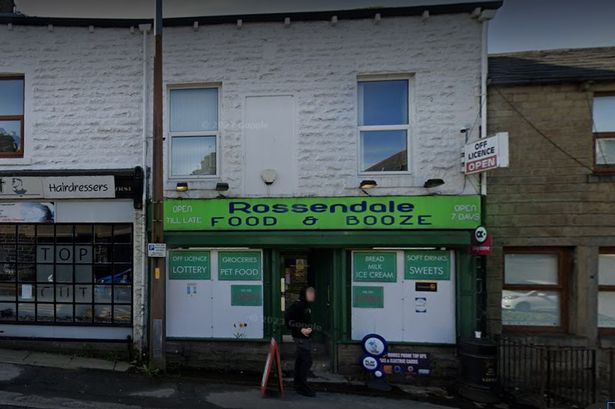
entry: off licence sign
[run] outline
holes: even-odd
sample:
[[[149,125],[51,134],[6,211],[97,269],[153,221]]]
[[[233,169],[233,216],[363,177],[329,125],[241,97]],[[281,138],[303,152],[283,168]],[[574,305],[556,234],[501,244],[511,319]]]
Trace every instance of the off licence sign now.
[[[508,133],[499,133],[494,136],[478,140],[465,146],[464,155],[465,162],[464,167],[465,174],[472,174],[479,173],[501,167],[508,167]]]
[[[171,251],[169,255],[169,280],[207,280],[211,279],[211,259],[209,251]]]

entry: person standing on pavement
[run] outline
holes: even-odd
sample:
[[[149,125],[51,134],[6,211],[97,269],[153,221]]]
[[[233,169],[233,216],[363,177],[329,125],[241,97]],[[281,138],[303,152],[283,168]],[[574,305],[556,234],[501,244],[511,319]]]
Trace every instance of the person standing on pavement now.
[[[315,393],[306,382],[312,365],[312,350],[311,339],[313,332],[313,326],[311,306],[315,299],[315,290],[312,286],[301,289],[299,300],[293,303],[288,310],[286,314],[286,322],[287,326],[291,331],[292,336],[296,346],[296,354],[294,376],[294,383],[295,389],[299,394],[310,397],[314,397]]]

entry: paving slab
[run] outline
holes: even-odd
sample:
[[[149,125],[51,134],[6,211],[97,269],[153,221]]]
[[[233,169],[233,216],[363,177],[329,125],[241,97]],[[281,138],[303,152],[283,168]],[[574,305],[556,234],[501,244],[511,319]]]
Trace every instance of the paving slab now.
[[[96,358],[91,358],[42,352],[22,351],[18,350],[0,349],[0,363],[17,364],[58,368],[67,369],[92,369],[105,370],[119,372],[126,372],[130,367],[129,363],[121,361],[112,361]]]
[[[24,359],[32,352],[28,351],[25,351],[5,349],[0,349],[0,362],[5,363],[10,363],[19,364],[23,363]]]
[[[316,398],[307,398],[292,392],[287,392],[284,399],[274,398],[261,398],[257,390],[242,390],[238,391],[228,391],[208,394],[205,398],[207,402],[223,408],[236,409],[313,409],[336,408],[371,409],[444,409],[445,407],[429,403],[413,401],[388,399],[377,397],[358,396],[340,394],[324,393],[318,393]]]

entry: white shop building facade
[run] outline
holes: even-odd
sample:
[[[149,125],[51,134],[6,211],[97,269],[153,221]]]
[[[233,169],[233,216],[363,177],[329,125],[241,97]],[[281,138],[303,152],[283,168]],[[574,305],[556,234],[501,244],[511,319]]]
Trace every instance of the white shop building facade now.
[[[112,349],[124,353],[130,349],[141,349],[145,343],[144,220],[144,150],[143,35],[138,29],[138,22],[108,22],[35,18],[19,15],[0,15],[0,203],[0,343],[16,345],[36,344],[76,351],[86,348],[91,351]]]
[[[389,341],[393,351],[420,354],[433,377],[454,377],[457,340],[478,330],[477,259],[469,254],[472,233],[482,222],[479,179],[462,173],[461,154],[467,137],[479,138],[485,24],[500,2],[450,6],[259,15],[167,19],[164,34],[165,238],[167,246],[166,309],[166,355],[168,367],[203,367],[213,369],[261,369],[272,336],[282,344],[283,360],[290,359],[289,334],[283,323],[284,314],[304,286],[315,286],[318,297],[313,309],[316,324],[315,345],[316,368],[356,374],[359,370],[360,340],[369,333],[377,333]],[[402,377],[419,368],[391,367],[385,369]]]

